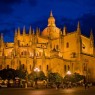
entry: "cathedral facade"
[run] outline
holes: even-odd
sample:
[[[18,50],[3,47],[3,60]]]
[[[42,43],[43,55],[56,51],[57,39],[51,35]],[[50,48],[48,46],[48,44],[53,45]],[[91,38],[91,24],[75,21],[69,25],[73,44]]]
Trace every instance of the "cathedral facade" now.
[[[5,43],[3,39],[3,35],[1,35],[0,40],[0,70],[6,68],[10,68],[17,69],[21,68],[28,71],[28,73],[32,73],[35,68],[39,68],[42,71],[47,75],[47,73],[48,71],[57,72],[63,77],[67,74],[67,71],[71,71],[71,73],[78,73],[86,76],[88,80],[94,80],[95,78],[95,56],[94,39],[92,31],[90,33],[90,37],[87,37],[81,34],[81,30],[79,21],[75,31],[68,33],[68,32],[65,26],[64,26],[63,30],[62,30],[57,27],[56,28],[55,19],[53,16],[52,12],[51,11],[50,16],[48,19],[48,24],[46,28],[42,31],[41,32],[39,28],[37,28],[35,32],[33,31],[30,26],[29,33],[27,34],[24,26],[23,31],[23,33],[22,34],[20,29],[19,27],[16,31],[15,29],[14,41],[13,43],[7,42]]]

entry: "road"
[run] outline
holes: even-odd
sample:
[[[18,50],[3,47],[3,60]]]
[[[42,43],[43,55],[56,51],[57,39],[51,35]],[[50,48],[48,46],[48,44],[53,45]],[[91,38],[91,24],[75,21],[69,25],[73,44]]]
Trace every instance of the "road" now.
[[[40,89],[34,90],[30,88],[25,88],[27,89],[23,88],[0,88],[0,95],[95,95],[95,87],[91,87],[91,88],[85,90],[83,87],[78,87],[78,88],[64,89],[57,89],[59,90],[53,89]]]

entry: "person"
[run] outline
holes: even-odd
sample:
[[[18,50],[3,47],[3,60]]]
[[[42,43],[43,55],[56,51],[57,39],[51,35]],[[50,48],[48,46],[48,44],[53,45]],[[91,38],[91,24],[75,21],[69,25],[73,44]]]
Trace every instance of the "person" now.
[[[85,83],[84,87],[85,85],[85,90],[87,87],[87,83]]]

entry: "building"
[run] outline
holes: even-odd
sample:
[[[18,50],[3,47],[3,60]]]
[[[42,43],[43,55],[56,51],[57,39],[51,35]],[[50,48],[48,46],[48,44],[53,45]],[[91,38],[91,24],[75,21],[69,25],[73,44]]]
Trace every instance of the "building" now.
[[[48,24],[46,28],[42,31],[41,32],[39,28],[37,28],[35,32],[33,31],[30,26],[29,33],[27,34],[24,26],[23,31],[22,35],[19,27],[15,32],[14,38],[14,42],[13,43],[7,42],[6,44],[3,40],[3,35],[1,35],[0,40],[0,69],[9,68],[17,69],[21,68],[28,71],[28,73],[31,73],[36,67],[43,71],[46,75],[48,71],[57,72],[62,76],[64,77],[69,69],[72,73],[79,73],[86,76],[89,80],[94,80],[95,78],[95,56],[94,39],[92,31],[91,30],[90,37],[87,37],[81,34],[81,30],[79,21],[75,31],[68,33],[65,26],[64,27],[62,32],[57,26],[56,28],[55,19],[53,16],[52,12],[51,11],[50,16],[48,19]]]

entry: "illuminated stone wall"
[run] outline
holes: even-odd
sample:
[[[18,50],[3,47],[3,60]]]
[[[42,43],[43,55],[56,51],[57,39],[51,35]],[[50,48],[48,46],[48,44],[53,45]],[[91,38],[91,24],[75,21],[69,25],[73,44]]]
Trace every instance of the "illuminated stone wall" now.
[[[84,75],[88,77],[88,79],[94,80],[95,78],[95,65],[94,44],[94,40],[92,31],[89,38],[81,34],[81,30],[79,22],[77,28],[75,31],[68,33],[67,29],[66,31],[66,25],[63,30],[60,30],[57,26],[56,28],[55,19],[51,13],[49,18],[47,27],[42,31],[41,32],[39,28],[37,28],[35,32],[33,31],[30,26],[29,32],[30,33],[26,34],[25,26],[23,29],[23,33],[21,35],[21,31],[19,27],[15,32],[14,38],[14,42],[12,43],[6,43],[3,41],[3,37],[1,34],[0,41],[0,69],[9,68],[17,69],[21,68],[28,71],[28,73],[30,73],[37,67],[41,70],[47,75],[47,73],[48,71],[57,72],[62,76],[64,77],[69,69],[72,73],[74,73],[76,72]]]

